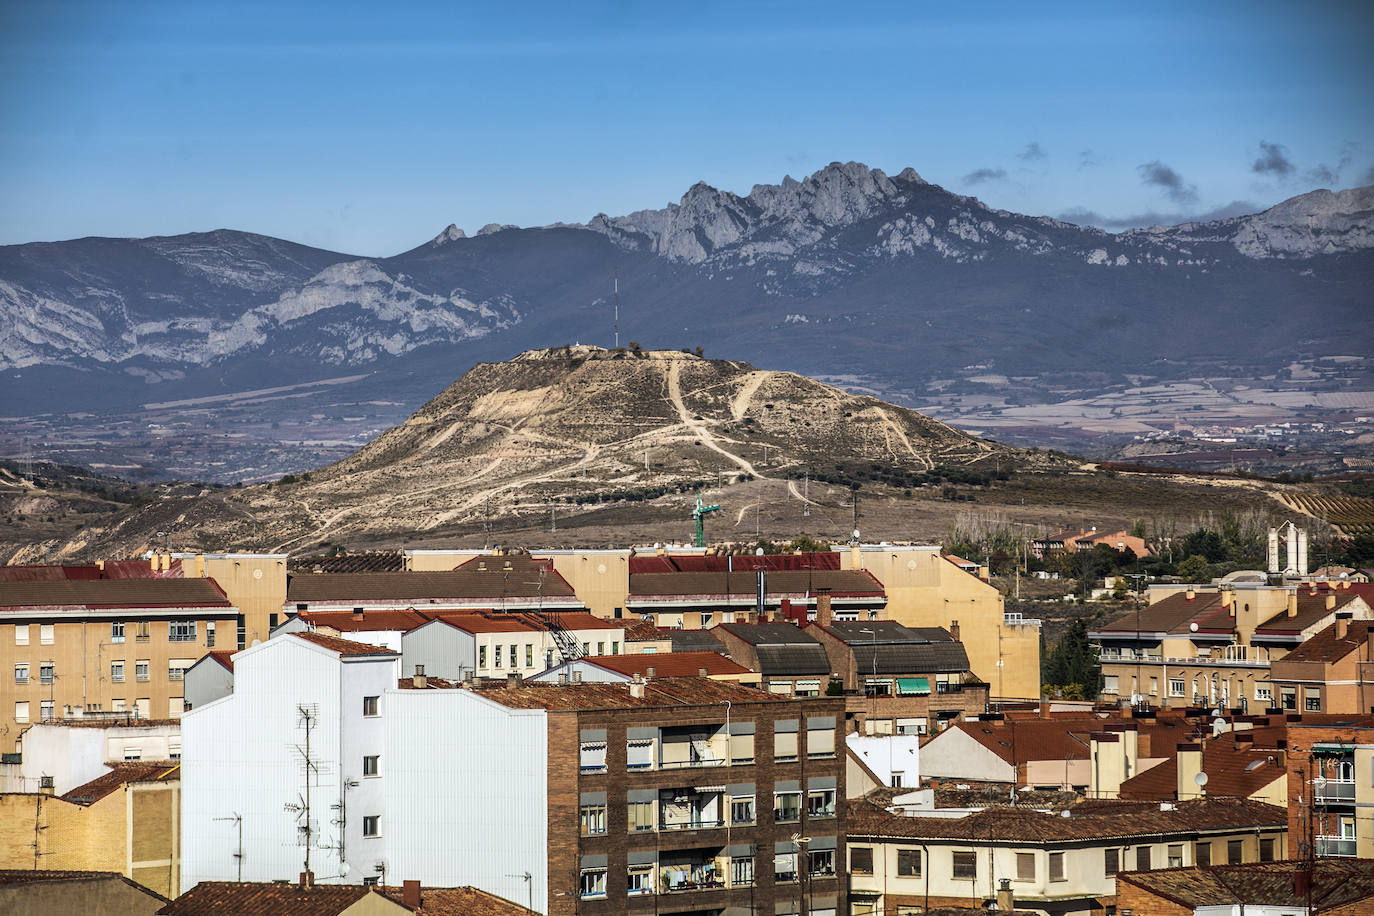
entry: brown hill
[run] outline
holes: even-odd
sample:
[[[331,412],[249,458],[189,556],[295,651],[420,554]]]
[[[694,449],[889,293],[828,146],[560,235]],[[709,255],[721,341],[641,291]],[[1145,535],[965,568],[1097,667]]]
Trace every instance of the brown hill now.
[[[787,372],[760,371],[743,362],[712,360],[677,351],[608,350],[581,346],[529,351],[507,362],[479,364],[401,424],[336,464],[270,485],[246,488],[170,487],[157,502],[71,539],[24,551],[25,558],[133,552],[153,545],[156,531],[171,531],[176,548],[301,550],[333,543],[393,542],[475,529],[508,515],[575,513],[590,504],[670,499],[675,518],[694,487],[771,480],[799,500],[801,478],[858,464],[913,476],[937,468],[1012,467],[1044,462],[1038,455],[979,440],[920,414]]]

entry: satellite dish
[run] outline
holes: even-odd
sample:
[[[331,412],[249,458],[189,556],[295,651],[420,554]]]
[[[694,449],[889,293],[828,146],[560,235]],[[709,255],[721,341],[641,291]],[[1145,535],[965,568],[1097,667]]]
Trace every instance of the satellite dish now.
[[[256,638],[252,641],[251,645],[254,646],[260,645],[261,641],[261,640]]]
[[[1189,626],[1191,632],[1197,632],[1199,628],[1197,622],[1192,622]]]
[[[852,532],[852,536],[855,541],[858,541],[860,538],[860,533],[859,529],[855,528]]]
[[[762,547],[758,547],[755,552],[756,556],[764,556],[764,550]]]
[[[1209,777],[1205,772],[1200,772],[1194,776],[1194,781],[1197,786],[1202,787],[1207,784]]]

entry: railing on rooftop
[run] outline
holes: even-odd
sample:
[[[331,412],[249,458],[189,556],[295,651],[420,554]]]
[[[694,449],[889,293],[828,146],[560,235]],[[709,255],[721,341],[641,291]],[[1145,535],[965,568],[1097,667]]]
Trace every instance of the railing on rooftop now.
[[[1357,853],[1357,842],[1355,838],[1327,836],[1315,836],[1316,852],[1317,856],[1355,857]]]
[[[1329,779],[1317,781],[1315,792],[1315,797],[1318,802],[1326,802],[1353,803],[1356,796],[1356,786],[1354,780]]]
[[[1042,618],[1031,618],[1025,617],[1021,612],[1004,612],[1004,626],[1042,626]]]

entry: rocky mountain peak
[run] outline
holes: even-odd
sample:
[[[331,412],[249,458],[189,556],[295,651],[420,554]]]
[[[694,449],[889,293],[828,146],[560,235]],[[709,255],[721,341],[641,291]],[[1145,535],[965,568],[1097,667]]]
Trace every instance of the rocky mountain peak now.
[[[451,224],[429,242],[430,246],[438,246],[462,239],[466,238],[466,233],[455,224]]]

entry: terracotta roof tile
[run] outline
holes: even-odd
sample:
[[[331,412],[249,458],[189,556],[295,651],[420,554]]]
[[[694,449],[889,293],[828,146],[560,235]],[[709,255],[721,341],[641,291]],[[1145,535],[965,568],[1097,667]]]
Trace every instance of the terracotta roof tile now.
[[[1329,663],[1337,661],[1356,650],[1366,642],[1370,632],[1374,630],[1374,621],[1359,621],[1353,620],[1348,622],[1346,636],[1337,638],[1335,623],[1315,634],[1273,664],[1279,666],[1292,662],[1322,662]]]
[[[320,646],[343,656],[396,656],[400,654],[392,650],[314,632],[297,632],[288,635]]]
[[[687,677],[698,676],[701,669],[706,669],[707,675],[747,675],[752,673],[749,669],[715,652],[704,651],[584,657],[584,661],[627,675],[645,675],[648,668],[654,667],[656,677]]]
[[[529,916],[530,912],[526,907],[473,887],[443,888],[421,887],[421,906],[413,912],[418,916]],[[398,903],[402,903],[404,889],[393,885],[383,889],[384,895]]]
[[[1208,774],[1207,796],[1246,798],[1284,776],[1283,755],[1265,747],[1254,747],[1248,744],[1237,745],[1228,735],[1207,742],[1203,750],[1202,771]],[[1177,757],[1173,756],[1122,783],[1119,791],[1123,799],[1138,800],[1173,800],[1177,793]]]
[[[1299,864],[1292,861],[1277,862],[1166,869],[1118,874],[1118,878],[1189,909],[1206,906],[1232,906],[1238,902],[1253,906],[1291,907],[1305,910],[1307,898],[1296,893],[1293,878]],[[1313,910],[1325,913],[1349,906],[1345,913],[1374,912],[1374,860],[1321,858],[1315,860],[1312,887]]]
[[[294,884],[274,884],[206,881],[200,883],[159,910],[158,916],[295,916],[336,916],[369,894],[377,892],[372,888],[360,885],[316,885],[305,889]]]
[[[1021,842],[1035,844],[1133,838],[1259,827],[1286,827],[1287,811],[1276,806],[1246,800],[1209,798],[1179,803],[1173,810],[1161,810],[1157,803],[1118,801],[1108,809],[1105,802],[1095,806],[1090,814],[1073,814],[1067,817],[1026,808],[993,807],[959,818],[896,815],[865,800],[850,803],[848,834],[852,837],[900,837],[960,840],[996,838],[1005,843]]]
[[[1150,633],[1186,633],[1189,623],[1202,621],[1222,607],[1219,592],[1197,592],[1190,601],[1184,592],[1178,592],[1140,609],[1139,615],[1133,610],[1118,617],[1094,631],[1103,634],[1119,633],[1123,635],[1139,632]]]
[[[141,762],[118,762],[110,764],[113,768],[110,772],[70,790],[60,797],[65,801],[80,805],[89,805],[117,791],[129,783],[180,780],[180,764],[175,762]]]
[[[788,698],[728,681],[717,681],[695,677],[656,678],[647,684],[643,696],[637,698],[630,694],[630,683],[587,683],[562,685],[527,682],[519,686],[477,687],[476,691],[481,697],[511,708],[558,710],[577,710],[668,707],[700,705],[720,705],[727,701],[735,703],[756,703],[787,702]]]
[[[469,633],[518,632],[537,632],[538,628],[531,625],[515,615],[504,615],[473,613],[440,613],[435,615],[441,622]]]
[[[1297,601],[1297,614],[1290,619],[1285,610],[1269,618],[1257,628],[1257,635],[1265,635],[1276,632],[1300,632],[1341,610],[1353,602],[1362,599],[1359,594],[1336,591],[1333,608],[1326,607],[1326,593],[1312,594],[1305,589],[1298,592]]]
[[[623,621],[625,625],[625,637],[627,641],[654,641],[666,639],[670,637],[661,632],[655,624],[638,618],[630,618]]]

